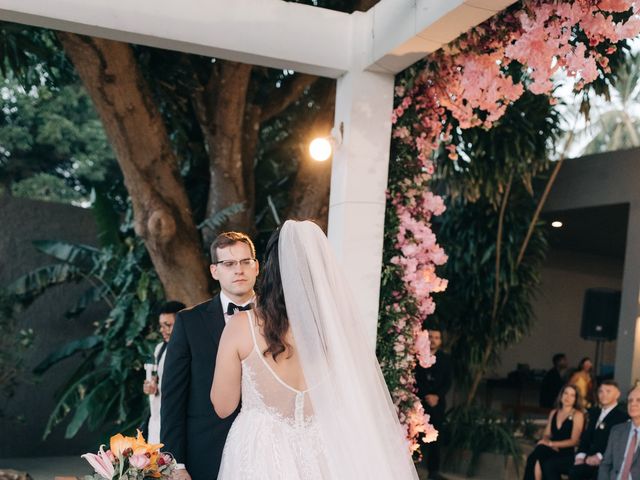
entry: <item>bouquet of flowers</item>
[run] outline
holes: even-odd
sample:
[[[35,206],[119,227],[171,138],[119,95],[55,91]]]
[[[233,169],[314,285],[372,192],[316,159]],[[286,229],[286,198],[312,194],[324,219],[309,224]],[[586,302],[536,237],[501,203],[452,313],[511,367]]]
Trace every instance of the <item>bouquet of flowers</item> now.
[[[159,479],[169,479],[176,463],[171,454],[161,452],[162,444],[148,444],[139,430],[136,437],[128,437],[118,434],[111,437],[109,450],[104,451],[104,445],[101,446],[97,454],[87,453],[81,456],[88,461],[95,471],[94,475],[86,476],[84,480],[130,480]]]

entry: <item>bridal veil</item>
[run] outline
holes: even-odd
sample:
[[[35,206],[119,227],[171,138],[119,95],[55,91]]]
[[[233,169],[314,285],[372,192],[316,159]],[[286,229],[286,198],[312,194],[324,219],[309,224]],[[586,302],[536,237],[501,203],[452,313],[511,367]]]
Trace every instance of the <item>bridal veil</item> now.
[[[401,480],[418,478],[405,436],[373,349],[366,339],[367,328],[355,308],[355,304],[325,235],[317,225],[309,221],[286,221],[281,229],[278,246],[281,275],[288,317],[304,373],[314,414],[327,449],[328,466],[332,479],[367,480]]]

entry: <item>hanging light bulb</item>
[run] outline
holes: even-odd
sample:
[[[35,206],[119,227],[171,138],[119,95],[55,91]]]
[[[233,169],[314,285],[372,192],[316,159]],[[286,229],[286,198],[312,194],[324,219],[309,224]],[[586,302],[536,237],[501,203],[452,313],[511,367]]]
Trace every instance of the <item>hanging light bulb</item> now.
[[[319,137],[312,140],[309,146],[309,152],[312,158],[317,161],[326,161],[332,154],[332,150],[333,150],[331,142],[327,137]]]

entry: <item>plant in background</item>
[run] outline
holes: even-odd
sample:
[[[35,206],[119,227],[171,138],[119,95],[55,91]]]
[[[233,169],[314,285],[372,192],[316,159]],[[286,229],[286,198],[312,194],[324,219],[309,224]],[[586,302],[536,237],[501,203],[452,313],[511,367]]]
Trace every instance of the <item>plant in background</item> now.
[[[532,322],[531,304],[539,279],[539,272],[547,250],[546,234],[539,219],[539,212],[549,185],[550,148],[559,134],[559,116],[546,97],[527,92],[516,102],[508,107],[503,117],[488,131],[478,127],[454,132],[452,139],[459,155],[456,160],[448,159],[448,151],[444,147],[439,153],[441,167],[438,171],[436,186],[446,192],[447,215],[440,218],[438,224],[439,238],[450,256],[444,270],[451,286],[441,297],[435,317],[443,328],[449,332],[453,363],[457,379],[470,387],[466,405],[471,404],[483,375],[498,357],[503,348],[520,340]]]
[[[8,288],[24,307],[50,287],[72,281],[84,281],[89,286],[72,309],[67,314],[68,318],[77,316],[92,303],[100,302],[108,307],[108,315],[94,322],[95,329],[92,335],[71,341],[50,355],[36,367],[35,373],[42,374],[55,364],[73,355],[82,357],[80,365],[62,388],[56,406],[51,414],[44,434],[45,438],[67,415],[71,417],[65,433],[66,438],[73,437],[84,424],[92,430],[105,423],[116,422],[124,432],[141,422],[147,405],[140,386],[144,377],[143,362],[152,352],[153,341],[157,339],[150,330],[153,308],[163,300],[162,288],[140,239],[129,238],[120,245],[106,246],[100,249],[57,241],[35,241],[36,248],[60,261],[35,270],[13,282]]]
[[[17,324],[16,317],[18,308],[14,297],[8,294],[4,290],[0,290],[0,333],[0,372],[0,419],[9,416],[6,409],[7,404],[14,394],[18,385],[28,379],[29,375],[26,369],[24,355],[32,347],[34,336],[33,329],[20,329]],[[22,420],[22,414],[18,412],[10,416],[18,420]]]
[[[516,424],[505,419],[497,413],[485,408],[474,406],[468,407],[464,406],[451,409],[447,415],[445,427],[449,435],[447,458],[449,462],[454,455],[466,450],[471,452],[471,457],[465,474],[468,478],[473,476],[481,454],[486,452],[491,453],[503,454],[512,458],[518,471],[520,467],[522,454],[520,446],[514,436]]]
[[[73,437],[85,423],[92,430],[104,424],[115,423],[125,432],[140,424],[147,414],[148,402],[140,387],[144,378],[143,363],[153,353],[153,347],[159,339],[155,323],[154,309],[165,300],[162,287],[141,239],[133,235],[133,214],[129,206],[122,221],[104,195],[94,191],[91,195],[101,248],[52,240],[33,241],[38,250],[56,259],[59,262],[41,267],[17,279],[7,287],[16,306],[25,308],[49,288],[70,282],[84,282],[88,287],[66,314],[68,318],[77,317],[92,304],[98,303],[107,308],[107,314],[94,322],[95,329],[92,335],[71,341],[45,358],[34,370],[39,376],[61,361],[72,356],[82,357],[82,362],[63,387],[45,430],[45,437],[68,416],[71,417],[65,433],[66,438]],[[206,219],[200,227],[219,228],[234,211],[244,208],[242,204],[234,204]]]

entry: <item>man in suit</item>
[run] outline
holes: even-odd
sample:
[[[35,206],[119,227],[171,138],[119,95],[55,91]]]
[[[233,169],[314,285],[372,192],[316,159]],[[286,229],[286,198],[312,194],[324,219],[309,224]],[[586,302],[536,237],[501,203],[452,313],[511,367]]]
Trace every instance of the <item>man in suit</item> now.
[[[600,406],[589,410],[589,418],[587,426],[582,435],[574,463],[569,472],[570,480],[577,480],[596,479],[599,466],[604,456],[610,432],[613,426],[629,420],[627,414],[618,408],[618,402],[620,395],[620,391],[616,382],[612,380],[603,380],[598,389],[598,398]]]
[[[543,378],[540,393],[539,403],[541,407],[550,409],[554,408],[559,392],[566,382],[565,379],[565,373],[568,366],[567,356],[563,353],[557,353],[552,357],[553,368],[548,371]]]
[[[425,369],[418,365],[416,369],[416,382],[418,390],[418,395],[423,404],[425,411],[430,417],[430,422],[437,430],[441,431],[445,416],[446,406],[446,395],[452,385],[452,373],[449,355],[441,350],[442,342],[442,333],[438,328],[428,329],[431,353],[436,356],[436,363],[429,368]],[[441,436],[437,441],[422,445],[422,451],[429,474],[429,479],[439,479],[444,478],[439,474],[440,464],[440,450]]]
[[[598,472],[598,480],[640,480],[640,463],[638,447],[640,443],[640,385],[636,384],[630,391],[627,397],[627,412],[631,420],[613,427],[610,434],[606,450]]]
[[[249,309],[255,297],[253,289],[259,269],[253,243],[247,235],[235,232],[227,232],[218,236],[211,245],[211,260],[210,271],[213,278],[219,281],[221,290],[213,299],[178,313],[167,350],[162,384],[161,421],[161,441],[164,445],[164,450],[173,454],[178,466],[172,477],[177,480],[215,480],[218,474],[224,445],[235,414],[223,419],[217,416],[209,399],[219,341],[227,320],[235,311]]]

